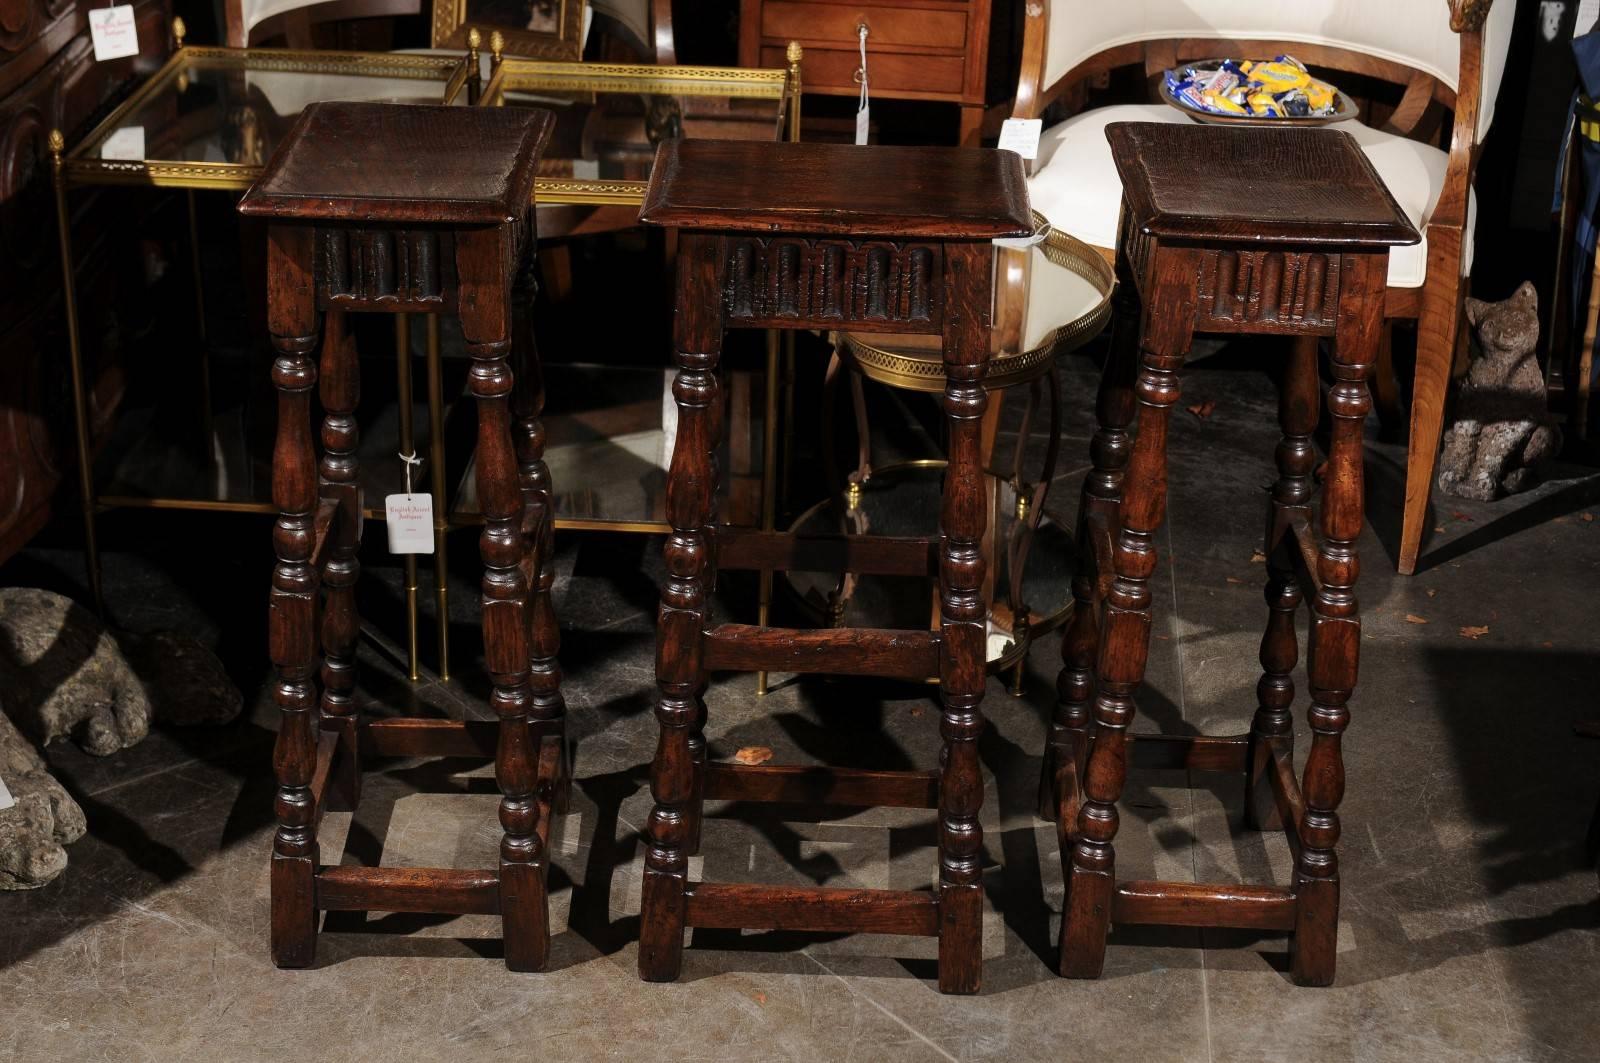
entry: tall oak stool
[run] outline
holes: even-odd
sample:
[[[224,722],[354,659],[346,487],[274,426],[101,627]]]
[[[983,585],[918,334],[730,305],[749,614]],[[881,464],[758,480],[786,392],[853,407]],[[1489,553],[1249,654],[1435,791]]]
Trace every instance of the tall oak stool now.
[[[984,533],[987,514],[978,449],[990,342],[994,237],[1026,235],[1032,228],[1019,157],[996,151],[673,140],[659,146],[640,221],[679,229],[675,316],[677,435],[666,488],[670,525],[657,634],[660,738],[653,764],[639,959],[641,977],[662,982],[679,976],[685,926],[921,935],[939,938],[939,986],[944,992],[977,992],[981,970],[981,777],[977,751],[985,677]],[[745,531],[717,526],[714,509],[723,402],[718,366],[725,328],[835,329],[861,326],[876,331],[942,336],[949,449],[939,537],[899,539]],[[938,772],[865,772],[791,766],[737,766],[706,762],[704,692],[710,672],[761,670],[941,680],[943,754]],[[939,810],[939,886],[932,892],[690,882],[686,858],[698,849],[706,798],[821,805],[935,807]],[[941,630],[794,630],[711,623],[710,600],[718,569],[837,570],[939,576]]]
[[[1329,985],[1334,977],[1339,880],[1335,849],[1344,781],[1340,744],[1356,679],[1359,644],[1356,541],[1363,525],[1363,421],[1370,407],[1365,374],[1376,356],[1389,247],[1418,242],[1417,234],[1348,134],[1323,130],[1119,123],[1106,127],[1124,189],[1117,263],[1119,286],[1112,354],[1103,376],[1078,532],[1084,567],[1074,584],[1075,612],[1064,637],[1057,711],[1046,756],[1043,803],[1059,825],[1066,889],[1059,964],[1063,976],[1098,977],[1110,923],[1291,931],[1292,976],[1302,985]],[[1258,706],[1249,734],[1227,738],[1129,734],[1148,655],[1156,533],[1165,514],[1167,418],[1179,397],[1178,374],[1196,332],[1283,335],[1294,341],[1282,375],[1277,470],[1266,525],[1268,622],[1261,646]],[[1130,759],[1135,765],[1243,775],[1249,825],[1285,831],[1295,866],[1292,887],[1115,880],[1114,849],[1119,799]],[[1308,655],[1311,743],[1302,782],[1295,781],[1292,716],[1297,645],[1295,618],[1303,594],[1311,601]],[[1312,508],[1319,393],[1318,338],[1332,338],[1331,441],[1319,515]]]
[[[327,103],[306,108],[238,209],[268,222],[269,321],[279,402],[273,483],[277,519],[269,628],[281,725],[273,757],[278,784],[271,880],[273,961],[282,968],[312,964],[321,910],[500,914],[509,969],[537,970],[548,955],[546,880],[550,812],[564,804],[567,790],[557,626],[550,600],[552,521],[549,475],[543,459],[542,390],[528,327],[535,231],[531,197],[535,167],[554,120],[544,111]],[[363,508],[357,459],[358,361],[345,315],[355,312],[457,313],[471,358],[470,387],[478,408],[477,487],[484,511],[482,624],[497,724],[414,718],[363,719],[355,703],[355,649],[359,626],[354,599]],[[323,812],[335,799],[353,809],[361,793],[361,760],[365,756],[494,756],[503,832],[498,868],[490,870],[321,866],[316,832]],[[311,390],[320,385],[323,456],[317,463],[311,431]],[[320,704],[316,684],[319,631],[322,656]],[[311,361],[321,331],[321,368]]]

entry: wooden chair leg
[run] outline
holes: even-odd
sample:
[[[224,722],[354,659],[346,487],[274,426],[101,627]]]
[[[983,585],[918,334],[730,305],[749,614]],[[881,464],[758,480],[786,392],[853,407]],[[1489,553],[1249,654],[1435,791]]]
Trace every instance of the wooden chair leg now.
[[[721,294],[723,264],[717,237],[683,234],[677,262],[678,307],[675,342],[679,372],[673,388],[678,408],[678,429],[668,480],[668,517],[673,529],[664,548],[667,576],[662,589],[657,628],[657,719],[661,733],[650,776],[654,806],[647,823],[649,844],[645,860],[638,963],[641,977],[648,981],[673,981],[681,970],[688,854],[695,775],[691,736],[699,716],[698,694],[704,682],[702,663],[703,633],[709,616],[711,550],[710,527],[717,484],[712,442],[717,433],[717,410],[722,400],[717,373],[722,343]]]
[[[325,412],[322,428],[323,454],[319,468],[319,495],[340,502],[335,528],[331,530],[321,579],[326,591],[321,638],[324,651],[321,706],[323,727],[337,732],[340,756],[336,766],[338,774],[330,793],[338,795],[342,808],[354,810],[359,803],[361,790],[360,715],[354,699],[357,683],[355,655],[360,623],[354,593],[360,570],[361,501],[357,452],[359,432],[355,411],[359,400],[359,367],[354,338],[349,332],[345,313],[326,313],[319,395]]]
[[[983,423],[988,399],[983,383],[988,358],[991,250],[985,245],[965,244],[946,247],[950,299],[959,300],[960,312],[949,311],[943,341],[946,382],[943,402],[949,438],[940,527],[943,549],[940,570],[940,653],[943,744],[939,793],[939,988],[944,993],[977,993],[982,969],[982,831],[978,818],[984,793],[977,745],[985,724],[980,707],[986,683],[987,606],[984,598],[987,495],[983,458]]]
[[[1193,288],[1186,280],[1173,279],[1169,286],[1155,288],[1142,320],[1142,367],[1138,377],[1139,427],[1133,442],[1113,561],[1115,574],[1106,595],[1096,673],[1092,747],[1084,778],[1084,800],[1066,872],[1066,900],[1061,933],[1060,971],[1066,977],[1096,978],[1102,971],[1115,884],[1114,840],[1118,826],[1117,803],[1125,781],[1127,762],[1126,734],[1135,714],[1135,694],[1145,675],[1151,622],[1151,581],[1156,559],[1154,537],[1165,515],[1166,447],[1170,411],[1179,398],[1178,372],[1189,349],[1195,315]]]
[[[273,573],[269,612],[270,653],[276,675],[274,698],[282,717],[272,757],[278,786],[275,806],[277,820],[271,865],[271,955],[279,968],[303,968],[314,962],[318,920],[315,880],[319,860],[315,801],[310,788],[316,761],[319,725],[315,677],[317,634],[314,621],[320,576],[310,561],[317,499],[316,463],[311,431],[310,396],[318,375],[310,355],[317,342],[315,316],[308,305],[272,308],[273,381],[278,391],[278,424],[273,467],[273,494],[280,511],[274,535],[277,560]]]
[[[1116,315],[1110,353],[1100,381],[1096,408],[1097,430],[1090,447],[1092,467],[1081,488],[1076,535],[1078,568],[1072,582],[1073,612],[1064,631],[1061,652],[1063,664],[1057,680],[1057,707],[1044,759],[1040,790],[1040,816],[1058,822],[1067,832],[1075,831],[1077,807],[1062,808],[1061,772],[1071,769],[1082,775],[1088,746],[1087,737],[1094,686],[1094,665],[1100,641],[1099,614],[1104,588],[1109,579],[1110,545],[1116,529],[1137,406],[1135,383],[1138,367],[1140,307],[1131,281],[1119,286],[1115,300]]]
[[[1398,564],[1400,574],[1414,574],[1426,525],[1428,506],[1441,438],[1451,372],[1460,334],[1461,296],[1459,279],[1452,279],[1459,263],[1460,232],[1431,226],[1429,233],[1429,278],[1439,278],[1424,291],[1417,333],[1417,353],[1406,469],[1405,496]]]
[[[1263,673],[1257,687],[1258,707],[1252,722],[1245,806],[1246,825],[1259,829],[1278,829],[1282,824],[1267,773],[1272,770],[1274,747],[1292,750],[1294,734],[1291,713],[1295,695],[1292,673],[1299,657],[1295,620],[1302,597],[1294,566],[1296,544],[1289,524],[1308,515],[1316,458],[1312,435],[1316,429],[1320,404],[1317,368],[1318,338],[1308,337],[1294,341],[1280,389],[1279,417],[1282,436],[1275,455],[1279,476],[1272,489],[1263,548],[1267,558],[1268,576],[1265,593],[1270,616],[1259,649]]]
[[[538,832],[538,753],[529,724],[534,701],[531,679],[530,584],[522,566],[527,550],[522,527],[526,504],[513,426],[515,382],[510,360],[515,346],[509,307],[468,306],[463,299],[461,322],[467,352],[474,362],[468,381],[478,413],[477,488],[485,522],[479,546],[483,560],[482,611],[486,667],[493,687],[489,702],[499,719],[500,734],[494,770],[502,795],[498,816],[503,832],[500,848],[499,886],[507,968],[517,972],[541,969],[549,952],[544,870],[547,854]],[[503,233],[494,230],[474,239],[460,236],[457,251],[458,270],[482,272],[485,289],[504,261]],[[479,278],[462,276],[463,287]]]
[[[1382,256],[1364,256],[1341,282],[1347,286],[1342,305],[1351,308],[1338,322],[1333,359],[1334,383],[1326,398],[1333,426],[1320,516],[1322,539],[1316,562],[1318,591],[1313,600],[1307,666],[1312,705],[1307,715],[1312,735],[1301,787],[1304,802],[1294,880],[1296,921],[1290,950],[1292,977],[1300,985],[1330,986],[1335,973],[1339,893],[1338,862],[1335,847],[1341,830],[1337,810],[1345,790],[1341,743],[1350,715],[1347,705],[1357,681],[1360,641],[1360,622],[1354,585],[1359,568],[1356,543],[1363,526],[1363,426],[1371,405],[1365,374],[1375,353],[1381,317],[1363,306],[1382,294],[1387,263]]]

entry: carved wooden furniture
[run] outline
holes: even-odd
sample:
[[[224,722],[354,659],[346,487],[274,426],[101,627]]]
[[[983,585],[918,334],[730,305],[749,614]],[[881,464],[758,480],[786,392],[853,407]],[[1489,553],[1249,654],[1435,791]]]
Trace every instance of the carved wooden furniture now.
[[[657,636],[660,741],[653,764],[639,959],[642,978],[669,981],[679,976],[685,926],[862,931],[939,937],[939,987],[946,992],[976,992],[981,970],[980,807],[983,789],[977,753],[984,682],[984,504],[978,446],[985,405],[992,289],[992,239],[1031,230],[1019,159],[1008,153],[922,148],[884,148],[671,140],[660,147],[640,220],[678,229],[676,321],[678,432],[669,477],[669,534]],[[806,537],[718,527],[714,510],[720,351],[727,327],[795,329],[860,327],[879,332],[938,334],[943,341],[949,458],[939,538]],[[939,772],[851,772],[788,766],[745,767],[707,763],[703,693],[711,672],[761,670],[941,679],[943,754]],[[793,888],[689,882],[686,858],[697,850],[706,798],[939,808],[940,876],[937,892]],[[711,623],[710,598],[718,569],[833,567],[842,556],[855,571],[912,574],[940,572],[941,630],[802,631]],[[907,194],[911,174],[921,191]]]
[[[1012,670],[1012,694],[1021,695],[1030,641],[1055,629],[1065,618],[1071,599],[1069,557],[1040,556],[1031,547],[1040,527],[1055,476],[1061,430],[1056,361],[1100,334],[1109,316],[1115,274],[1093,248],[1050,228],[1036,212],[1032,218],[1043,241],[1028,249],[997,251],[997,264],[1013,254],[1029,259],[1037,294],[1021,339],[1010,343],[1001,328],[991,329],[991,356],[986,378],[990,401],[981,434],[980,458],[985,469],[990,533],[986,545],[989,666],[996,671]],[[880,468],[875,462],[862,379],[904,391],[942,395],[946,385],[940,337],[839,330],[826,376],[820,411],[824,482],[839,492],[801,515],[790,529],[816,531],[831,525],[886,534],[885,522],[912,535],[925,524],[923,483],[941,473],[943,461],[922,459]],[[788,581],[804,607],[830,627],[848,623],[881,626],[880,612],[902,613],[903,585],[870,587],[856,610],[857,573],[798,574]],[[1014,446],[1006,469],[996,462],[995,441],[1006,401],[1024,403],[1019,439],[1042,417],[1049,425],[1049,443],[1036,470],[1026,463],[1028,447]],[[842,391],[848,389],[858,445],[854,469],[839,469],[831,428]],[[919,604],[923,623],[931,600],[925,595]]]
[[[1012,21],[1002,4],[1000,16],[991,23],[991,0],[870,0],[862,5],[830,0],[741,0],[739,23],[739,62],[744,68],[780,65],[786,42],[796,40],[806,49],[806,87],[809,92],[853,97],[859,94],[861,30],[865,29],[871,95],[876,98],[946,101],[960,106],[959,143],[976,147],[981,134],[992,71],[1006,71],[1011,60]]]
[[[1426,514],[1441,432],[1451,364],[1465,335],[1459,319],[1473,257],[1473,175],[1478,145],[1491,126],[1517,5],[1489,0],[1421,0],[1401,5],[1384,0],[1297,0],[1291,3],[1241,4],[1231,0],[1149,0],[1136,4],[1084,4],[1029,0],[1013,117],[1044,118],[1052,104],[1079,112],[1045,129],[1030,183],[1032,202],[1056,227],[1111,253],[1122,192],[1101,130],[1112,121],[1190,123],[1179,111],[1158,102],[1081,110],[1092,83],[1117,67],[1141,66],[1154,85],[1166,69],[1182,62],[1217,56],[1256,57],[1288,51],[1309,65],[1388,85],[1389,93],[1363,101],[1363,121],[1340,124],[1358,143],[1425,241],[1391,255],[1385,295],[1385,319],[1390,322],[1417,322],[1417,360],[1398,568],[1412,574],[1428,522]],[[1390,331],[1385,329],[1375,381],[1380,409],[1398,411],[1401,405],[1389,363]]]
[[[171,45],[165,29],[170,8],[166,0],[131,0],[140,48],[138,56],[96,62],[86,24],[88,11],[104,5],[86,0],[9,0],[0,8],[0,353],[0,561],[11,556],[48,522],[58,485],[71,475],[76,432],[64,397],[74,365],[84,381],[84,433],[90,447],[102,439],[121,397],[128,343],[150,302],[146,279],[136,255],[127,253],[146,232],[98,196],[77,197],[67,223],[83,254],[73,265],[73,280],[86,292],[86,343],[75,350],[66,342],[52,198],[51,132],[59,129],[74,137],[132,81],[158,67]]]
[[[500,914],[504,924],[506,965],[514,970],[538,970],[549,949],[545,888],[550,811],[564,802],[567,788],[557,626],[550,599],[553,524],[548,473],[543,460],[542,387],[528,327],[535,231],[531,195],[538,156],[553,121],[548,112],[330,103],[307,108],[238,209],[268,224],[268,312],[280,409],[272,489],[278,510],[269,626],[281,725],[273,758],[279,786],[272,863],[272,955],[279,967],[304,967],[313,961],[319,910],[373,910]],[[356,699],[355,646],[359,627],[354,598],[362,518],[357,446],[358,367],[347,314],[402,311],[457,314],[473,364],[469,382],[479,413],[477,479],[484,512],[482,628],[498,726],[429,719],[363,719]],[[500,861],[494,871],[320,866],[316,827],[335,795],[352,806],[359,798],[363,755],[478,755],[492,752],[502,793]],[[309,414],[313,386],[324,408],[321,464],[315,458]],[[320,629],[322,693],[315,689]],[[321,333],[321,368],[311,361]]]
[[[1363,422],[1371,404],[1365,378],[1380,346],[1388,250],[1420,239],[1351,136],[1330,131],[1116,123],[1106,129],[1124,186],[1113,347],[1101,387],[1079,531],[1084,570],[1074,584],[1076,607],[1064,638],[1058,702],[1042,779],[1042,811],[1058,821],[1066,889],[1059,970],[1068,977],[1098,977],[1110,923],[1237,927],[1291,932],[1292,977],[1302,985],[1327,985],[1333,980],[1339,891],[1337,810],[1344,788],[1340,743],[1357,674],[1360,626],[1354,587],[1358,570],[1356,542],[1363,525]],[[1294,338],[1280,393],[1281,442],[1266,529],[1268,625],[1261,646],[1260,702],[1248,736],[1184,737],[1129,734],[1149,649],[1155,538],[1165,512],[1167,422],[1179,395],[1178,374],[1196,332],[1273,334]],[[1250,826],[1284,829],[1296,864],[1292,887],[1116,880],[1114,850],[1119,797],[1129,763],[1244,775]],[[1311,603],[1307,660],[1312,738],[1302,784],[1294,780],[1292,707],[1297,646],[1295,622],[1303,594]],[[1318,520],[1312,507],[1318,399],[1317,342],[1332,339],[1331,441]],[[1241,198],[1234,174],[1252,173],[1250,196]]]

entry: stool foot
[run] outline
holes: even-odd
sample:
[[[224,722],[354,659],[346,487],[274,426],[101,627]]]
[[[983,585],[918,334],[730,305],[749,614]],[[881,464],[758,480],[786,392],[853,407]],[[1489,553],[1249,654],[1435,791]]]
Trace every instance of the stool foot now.
[[[1296,874],[1296,924],[1290,943],[1291,977],[1298,986],[1323,987],[1332,985],[1335,978],[1339,897],[1339,883],[1337,878],[1314,878]]]
[[[1106,948],[1114,877],[1112,871],[1090,871],[1069,864],[1066,876],[1066,893],[1060,938],[1059,973],[1067,978],[1098,979],[1102,973]]]
[[[315,903],[315,881],[316,859],[312,857],[286,857],[274,854],[271,865],[271,953],[274,965],[282,969],[308,968],[314,962],[318,922],[318,913]]]
[[[970,995],[979,992],[982,969],[982,884],[960,885],[945,883],[940,888],[939,911],[938,986],[941,993]]]
[[[526,862],[501,860],[499,867],[499,884],[506,967],[516,972],[536,972],[542,970],[548,960],[549,944],[546,878],[546,855],[542,849],[534,859]]]
[[[681,970],[685,908],[685,874],[681,871],[674,872],[647,868],[644,873],[638,963],[641,980],[657,982],[668,982],[677,980]]]

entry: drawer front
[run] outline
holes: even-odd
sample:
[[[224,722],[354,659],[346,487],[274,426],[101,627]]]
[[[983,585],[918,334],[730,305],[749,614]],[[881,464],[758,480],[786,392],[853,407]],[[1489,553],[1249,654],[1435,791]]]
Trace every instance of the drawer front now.
[[[888,53],[872,54],[869,42],[868,64],[872,91],[888,94],[900,92],[960,96],[963,90],[964,62],[963,57]],[[822,92],[845,90],[851,93],[859,91],[853,76],[859,67],[859,51],[808,47],[803,55],[802,84],[805,91]],[[768,67],[785,65],[784,49],[766,46],[762,51],[762,65]]]
[[[859,25],[865,24],[869,31],[868,43],[869,65],[874,45],[921,48],[960,49],[965,48],[968,16],[966,10],[933,9],[803,2],[799,0],[769,0],[762,4],[762,36],[769,39],[857,43]]]

